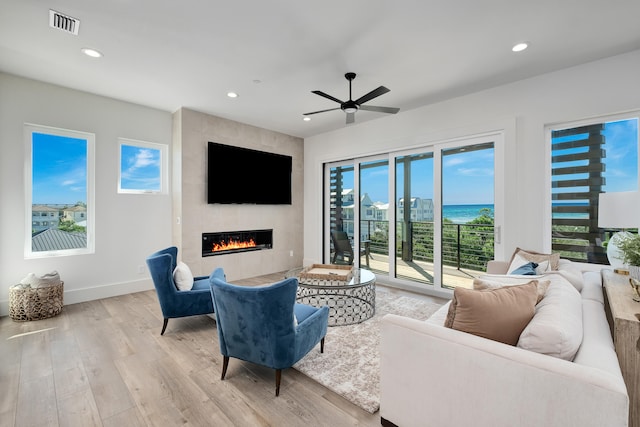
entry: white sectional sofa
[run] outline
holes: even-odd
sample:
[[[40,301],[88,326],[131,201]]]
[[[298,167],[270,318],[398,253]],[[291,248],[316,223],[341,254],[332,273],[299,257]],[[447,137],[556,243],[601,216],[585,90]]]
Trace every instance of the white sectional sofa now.
[[[387,315],[382,319],[381,340],[381,403],[380,412],[382,425],[407,427],[418,426],[555,427],[615,427],[628,425],[628,394],[618,363],[605,313],[600,272],[581,272],[564,260],[562,267],[568,273],[554,272],[535,277],[541,279],[551,278],[550,292],[556,282],[569,279],[580,293],[578,305],[582,318],[581,330],[570,337],[559,334],[560,341],[579,340],[576,354],[568,360],[548,354],[509,345],[446,327],[444,323],[450,302],[444,306],[427,321],[420,321],[395,315]],[[488,266],[488,273],[506,273],[507,263],[492,261]],[[540,318],[540,302],[529,325]],[[506,275],[489,277],[508,281],[517,278]],[[547,308],[556,314],[564,312],[564,307]],[[567,319],[559,315],[556,324],[567,323]],[[560,300],[548,298],[547,307]]]

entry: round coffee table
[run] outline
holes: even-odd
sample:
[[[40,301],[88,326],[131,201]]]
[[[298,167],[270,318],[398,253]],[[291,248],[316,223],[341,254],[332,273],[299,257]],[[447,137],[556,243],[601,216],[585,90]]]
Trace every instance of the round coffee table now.
[[[327,305],[329,309],[328,326],[340,326],[356,324],[371,318],[375,313],[375,275],[369,270],[357,268],[353,268],[353,277],[347,281],[300,278],[299,274],[304,268],[297,268],[287,272],[285,277],[298,277],[299,284],[296,298],[297,302],[318,307]]]

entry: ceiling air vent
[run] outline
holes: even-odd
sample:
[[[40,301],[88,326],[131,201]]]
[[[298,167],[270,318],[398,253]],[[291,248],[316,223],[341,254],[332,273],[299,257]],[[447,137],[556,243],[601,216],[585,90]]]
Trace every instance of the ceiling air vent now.
[[[80,23],[78,19],[68,16],[54,10],[50,10],[49,21],[50,27],[61,30],[74,35],[78,35]]]

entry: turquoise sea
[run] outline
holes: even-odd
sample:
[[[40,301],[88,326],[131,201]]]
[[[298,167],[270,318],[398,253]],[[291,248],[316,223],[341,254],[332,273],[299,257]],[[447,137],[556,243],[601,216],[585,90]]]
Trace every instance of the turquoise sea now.
[[[464,224],[480,216],[480,210],[485,208],[490,209],[492,216],[494,212],[494,204],[475,204],[473,205],[443,205],[443,216],[449,219],[454,223]],[[553,218],[587,218],[586,214],[561,213],[563,214],[553,214]],[[574,203],[577,205],[581,205],[581,203]]]
[[[494,208],[494,204],[478,204],[476,205],[443,205],[443,217],[448,219],[455,223],[466,223],[480,216],[480,210],[485,208],[490,209],[493,216]]]

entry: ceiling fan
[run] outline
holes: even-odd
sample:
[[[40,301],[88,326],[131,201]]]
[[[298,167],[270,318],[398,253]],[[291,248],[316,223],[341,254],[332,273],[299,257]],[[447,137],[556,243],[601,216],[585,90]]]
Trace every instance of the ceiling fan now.
[[[354,101],[352,99],[351,82],[355,79],[356,74],[352,72],[345,73],[345,77],[349,82],[349,100],[345,102],[323,92],[318,90],[313,91],[311,92],[339,103],[340,107],[312,112],[303,114],[306,116],[341,109],[346,113],[346,123],[349,124],[355,122],[355,112],[359,110],[372,111],[385,113],[396,114],[400,109],[398,108],[361,105],[373,99],[390,91],[387,87],[381,86],[375,89]]]

